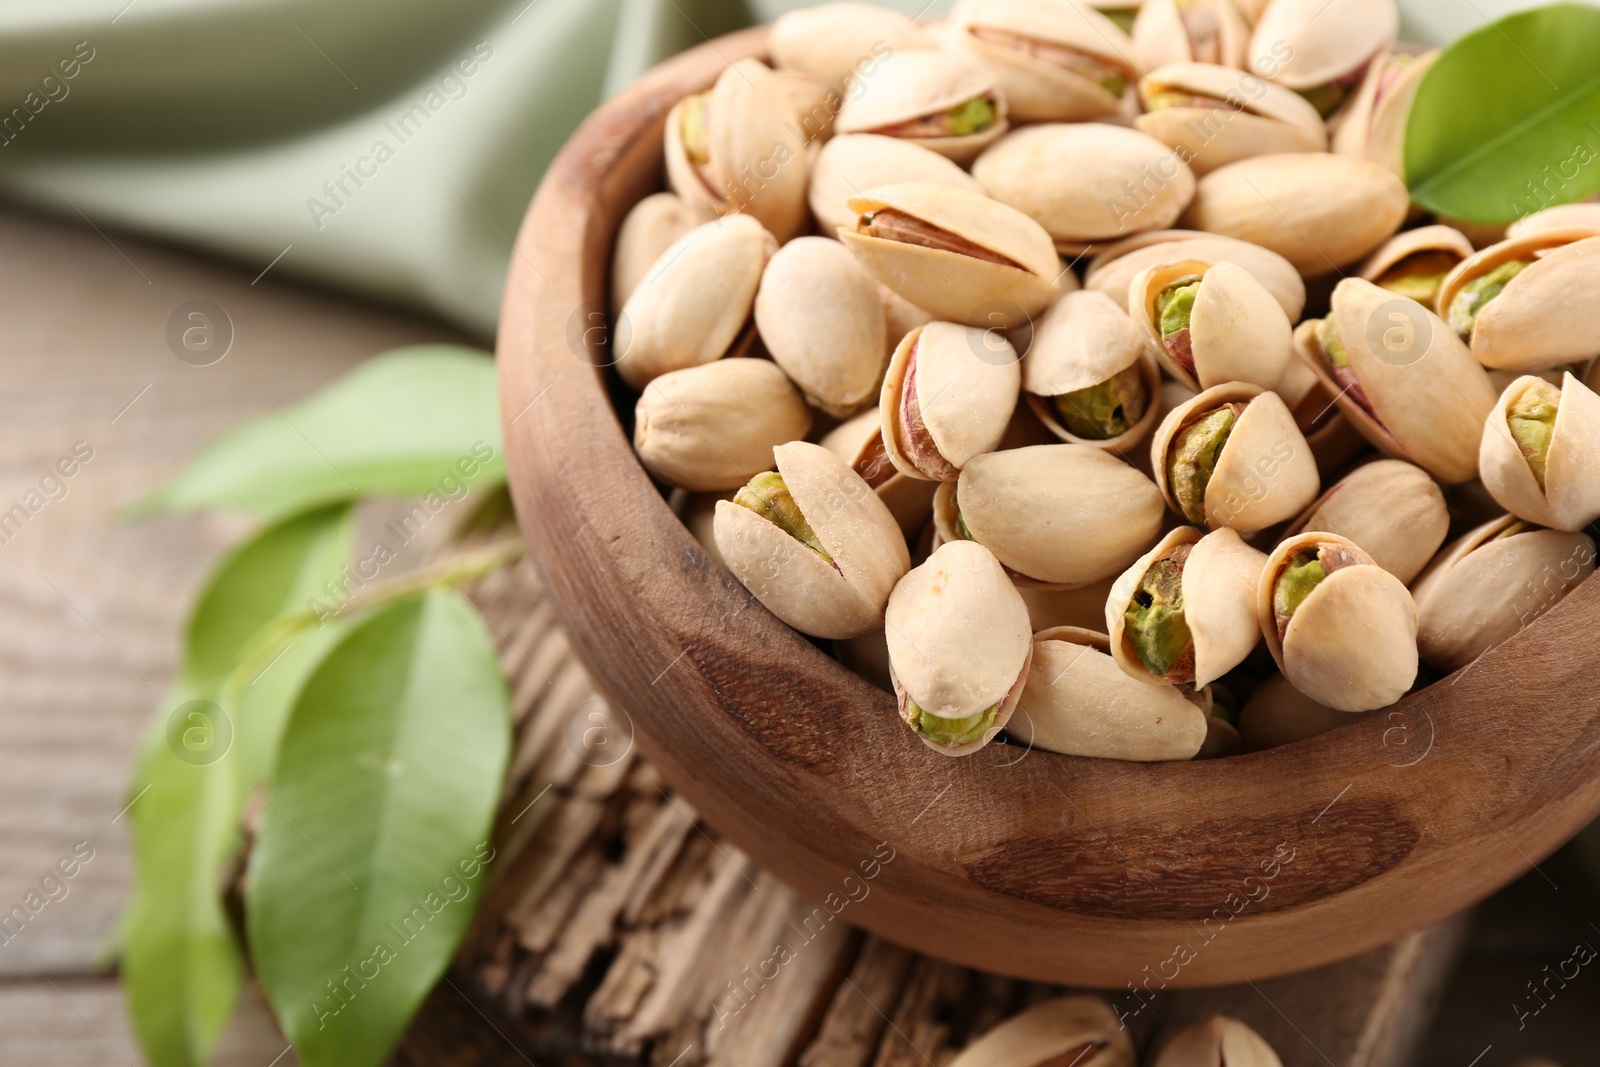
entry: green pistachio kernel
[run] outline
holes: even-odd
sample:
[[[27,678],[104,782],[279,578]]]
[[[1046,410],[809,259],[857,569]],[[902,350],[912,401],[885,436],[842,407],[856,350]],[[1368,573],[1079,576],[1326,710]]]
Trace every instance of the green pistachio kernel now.
[[[680,125],[681,139],[690,161],[700,166],[709,162],[709,151],[708,102],[705,94],[690,96],[685,102]]]
[[[951,136],[965,136],[976,133],[986,128],[994,122],[997,116],[995,104],[989,97],[979,96],[968,100],[946,112]]]
[[[1087,440],[1108,440],[1125,434],[1145,413],[1149,401],[1137,362],[1103,382],[1051,398],[1052,404],[1063,425],[1075,436]]]
[[[1289,564],[1280,573],[1274,588],[1274,612],[1282,620],[1290,619],[1308,595],[1327,577],[1317,547],[1313,546],[1296,552]]]
[[[756,476],[734,496],[733,503],[757,513],[805,545],[829,563],[833,562],[787,489],[781,473],[767,472]]]
[[[1507,407],[1507,419],[1511,433],[1539,486],[1544,488],[1548,453],[1560,400],[1560,393],[1552,384],[1541,380],[1528,388]]]
[[[1348,82],[1338,81],[1296,91],[1314,107],[1324,119],[1332,115],[1349,96],[1354,86]]]
[[[1126,77],[1118,73],[1108,73],[1099,79],[1099,84],[1110,94],[1120,99],[1126,91],[1127,85]]]
[[[992,705],[974,714],[958,719],[945,718],[925,711],[913,702],[909,702],[910,717],[908,721],[917,732],[936,744],[949,745],[961,745],[980,739],[993,725],[998,709],[996,705]]]
[[[1189,327],[1195,301],[1202,278],[1198,275],[1191,275],[1177,280],[1164,289],[1157,297],[1156,308],[1161,333],[1164,338]]]
[[[1445,278],[1460,260],[1455,254],[1445,251],[1427,251],[1408,256],[1387,270],[1377,281],[1378,286],[1430,307],[1434,302]]]
[[[1318,322],[1316,329],[1317,340],[1329,362],[1334,368],[1348,368],[1350,363],[1336,323],[1331,315]]]
[[[1205,522],[1204,502],[1207,488],[1221,453],[1235,424],[1238,413],[1233,405],[1226,405],[1208,413],[1178,432],[1169,450],[1167,465],[1168,482],[1173,496],[1186,518],[1197,525]]]
[[[1527,522],[1519,519],[1509,524],[1491,540],[1500,540],[1538,529],[1538,528]]]
[[[1181,585],[1182,563],[1170,558],[1156,561],[1147,569],[1124,614],[1126,636],[1140,660],[1153,674],[1165,677],[1191,642],[1192,635],[1185,619]]]
[[[1523,270],[1532,265],[1532,260],[1512,260],[1504,263],[1466,284],[1455,296],[1448,311],[1449,325],[1464,339],[1470,339],[1478,316],[1486,305],[1501,293],[1507,284]]]
[[[1151,93],[1145,102],[1145,110],[1152,113],[1170,108],[1189,106],[1193,95],[1177,90],[1164,90]]]
[[[1138,11],[1137,6],[1127,8],[1104,9],[1100,13],[1109,19],[1126,33],[1131,34]]]

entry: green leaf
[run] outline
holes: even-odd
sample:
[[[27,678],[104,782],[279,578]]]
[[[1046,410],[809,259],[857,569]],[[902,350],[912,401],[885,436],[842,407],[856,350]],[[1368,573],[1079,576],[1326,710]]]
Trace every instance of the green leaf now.
[[[351,626],[305,682],[285,730],[262,829],[250,856],[246,914],[251,956],[274,1012],[306,1067],[364,1067],[383,1063],[420,1003],[446,967],[477,906],[484,864],[494,857],[487,842],[510,747],[508,695],[490,639],[473,608],[453,592],[435,591],[382,606]]]
[[[207,446],[171,483],[133,507],[134,515],[215,508],[273,517],[319,505],[373,494],[458,500],[471,487],[495,485],[505,479],[493,361],[487,353],[451,344],[407,347],[368,360],[306,401],[285,406],[235,428]]]
[[[1405,171],[1413,200],[1436,213],[1465,221],[1504,223],[1553,204],[1579,200],[1600,188],[1600,25],[1600,8],[1567,2],[1512,15],[1468,35],[1446,48],[1421,81],[1408,121],[1405,146]]]

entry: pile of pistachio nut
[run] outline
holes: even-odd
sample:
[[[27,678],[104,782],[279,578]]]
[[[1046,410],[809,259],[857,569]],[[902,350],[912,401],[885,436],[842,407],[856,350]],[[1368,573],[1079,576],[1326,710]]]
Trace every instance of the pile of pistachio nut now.
[[[1393,0],[961,0],[950,18],[925,24],[865,3],[832,3],[783,16],[770,30],[771,65],[742,58],[664,116],[665,185],[623,219],[612,258],[615,372],[637,394],[635,451],[701,541],[769,611],[896,696],[904,723],[937,752],[968,755],[998,736],[1066,754],[1149,761],[1232,754],[1314,735],[1467,665],[1551,607],[1595,568],[1591,526],[1600,510],[1600,203],[1555,206],[1498,229],[1449,225],[1415,210],[1397,170],[1409,106],[1432,57],[1400,48]]]

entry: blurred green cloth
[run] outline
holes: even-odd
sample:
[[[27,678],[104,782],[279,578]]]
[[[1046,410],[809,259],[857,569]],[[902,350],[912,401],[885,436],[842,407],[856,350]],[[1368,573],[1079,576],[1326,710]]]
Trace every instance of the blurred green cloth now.
[[[666,55],[753,21],[764,21],[810,0],[99,0],[12,0],[0,6],[0,193],[71,218],[168,237],[229,256],[254,269],[308,278],[438,313],[486,336],[493,331],[512,239],[541,173],[571,131],[600,101]],[[1472,27],[1507,0],[1412,0],[1426,15],[1412,39],[1434,39],[1439,26]],[[889,0],[912,15],[925,8],[921,0]],[[937,0],[924,10],[938,14],[949,0]]]

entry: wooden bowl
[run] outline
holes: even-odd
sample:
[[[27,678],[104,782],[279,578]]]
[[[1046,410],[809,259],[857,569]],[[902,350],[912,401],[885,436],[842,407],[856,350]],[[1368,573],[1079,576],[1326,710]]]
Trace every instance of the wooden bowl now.
[[[612,402],[633,403],[602,368],[609,250],[624,212],[661,184],[663,116],[678,97],[705,89],[732,59],[764,54],[764,30],[724,36],[666,63],[600,109],[577,132],[548,172],[520,232],[505,296],[498,353],[511,485],[524,532],[577,651],[600,686],[630,717],[640,745],[705,818],[760,863],[818,902],[817,925],[838,916],[888,939],[951,961],[1017,977],[1138,991],[1267,977],[1358,954],[1472,905],[1548,854],[1600,812],[1600,581],[1592,580],[1477,664],[1387,709],[1305,742],[1219,761],[1148,765],[1067,757],[998,744],[963,760],[932,753],[898,720],[892,699],[771,616],[693,540],[636,460]]]

